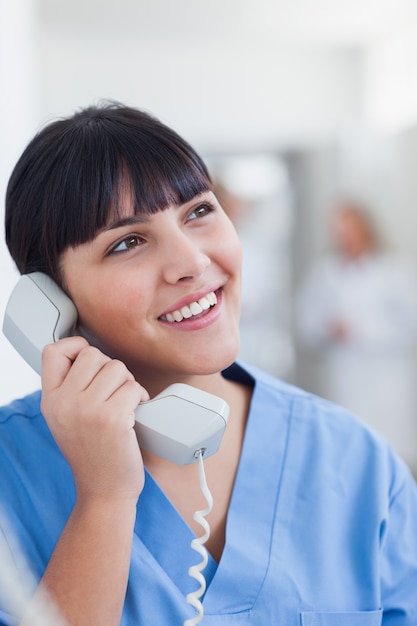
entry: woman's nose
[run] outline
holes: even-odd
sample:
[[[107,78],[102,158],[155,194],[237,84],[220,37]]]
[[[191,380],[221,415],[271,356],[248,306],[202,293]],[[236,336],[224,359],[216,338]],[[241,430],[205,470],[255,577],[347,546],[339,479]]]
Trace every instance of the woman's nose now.
[[[203,250],[199,241],[183,233],[178,233],[170,237],[169,242],[164,246],[163,259],[163,274],[166,281],[173,284],[181,280],[191,279],[195,280],[201,277],[210,264],[210,258]]]

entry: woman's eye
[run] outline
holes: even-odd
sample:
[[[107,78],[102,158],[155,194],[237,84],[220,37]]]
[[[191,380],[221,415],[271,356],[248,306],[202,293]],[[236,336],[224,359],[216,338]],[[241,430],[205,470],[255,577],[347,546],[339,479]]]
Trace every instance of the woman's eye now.
[[[208,204],[204,204],[200,205],[191,212],[188,216],[187,220],[192,220],[200,218],[205,216],[210,213],[214,210],[214,207]]]
[[[142,238],[137,235],[130,235],[125,238],[113,247],[110,252],[113,253],[118,253],[128,251],[134,249],[142,244],[143,242]]]

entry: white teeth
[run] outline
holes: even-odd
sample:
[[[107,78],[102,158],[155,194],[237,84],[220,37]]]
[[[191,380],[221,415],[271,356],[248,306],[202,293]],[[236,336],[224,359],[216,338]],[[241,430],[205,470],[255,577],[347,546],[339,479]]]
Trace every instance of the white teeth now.
[[[179,322],[184,319],[188,319],[194,315],[197,315],[208,309],[213,306],[217,303],[217,298],[215,293],[211,292],[197,301],[191,303],[187,306],[182,307],[180,310],[177,310],[170,313],[166,314],[165,319],[169,322]]]
[[[192,315],[197,315],[199,314],[204,310],[198,302],[194,302],[190,304],[190,308]]]
[[[193,314],[188,306],[185,306],[180,309],[180,313],[182,314],[183,318],[187,318],[185,319],[192,317]]]
[[[207,310],[209,307],[210,309],[210,303],[207,297],[202,297],[198,302],[202,309],[203,310]]]
[[[217,297],[215,293],[213,292],[212,292],[207,296],[209,301],[211,307],[217,303]]]

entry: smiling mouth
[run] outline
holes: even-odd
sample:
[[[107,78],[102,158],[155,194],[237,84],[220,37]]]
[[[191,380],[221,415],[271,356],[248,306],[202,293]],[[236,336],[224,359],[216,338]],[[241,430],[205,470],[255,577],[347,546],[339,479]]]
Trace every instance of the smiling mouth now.
[[[205,311],[216,305],[217,301],[217,297],[215,292],[210,292],[200,299],[182,307],[178,310],[173,311],[163,316],[159,319],[170,322],[178,322],[198,316]]]

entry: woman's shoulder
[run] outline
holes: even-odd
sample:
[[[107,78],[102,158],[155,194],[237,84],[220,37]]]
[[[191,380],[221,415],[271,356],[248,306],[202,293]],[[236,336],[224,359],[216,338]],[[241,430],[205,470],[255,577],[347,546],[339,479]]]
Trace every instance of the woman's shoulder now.
[[[290,404],[297,400],[305,400],[308,402],[327,402],[306,390],[273,374],[238,359],[233,365],[223,372],[224,376],[237,382],[245,384],[249,384],[258,389],[269,390],[269,393],[284,400],[286,398]]]
[[[255,367],[239,362],[236,366],[245,372],[241,376],[251,377],[256,391],[256,397],[262,399],[258,404],[262,406],[263,412],[268,406],[268,419],[285,419],[290,429],[292,444],[301,456],[317,458],[321,455],[333,460],[337,466],[341,462],[367,466],[374,464],[374,470],[403,475],[408,469],[384,437],[371,428],[356,415],[343,407]]]
[[[285,468],[291,467],[291,474],[299,484],[309,485],[315,493],[316,487],[326,483],[329,488],[345,494],[349,492],[368,504],[373,500],[378,510],[387,510],[396,499],[409,509],[411,518],[417,521],[417,486],[411,470],[386,438],[371,428],[356,415],[332,402],[258,370],[248,368],[266,399],[258,404],[257,419],[278,420],[285,429],[280,431],[286,436]]]
[[[36,491],[41,483],[51,496],[52,483],[59,489],[60,482],[68,479],[69,473],[66,462],[56,443],[40,410],[41,392],[39,391],[13,401],[9,404],[0,408],[0,506],[6,503],[13,508],[28,505],[30,498],[16,498],[16,494],[22,489],[28,494]]]
[[[26,396],[14,400],[7,405],[0,407],[0,460],[7,464],[7,459],[16,461],[18,449],[20,455],[27,454],[38,457],[38,463],[40,459],[41,449],[44,453],[56,446],[47,424],[42,414],[40,406],[41,400],[41,391],[36,391]]]
[[[37,417],[41,417],[40,403],[41,397],[41,391],[39,390],[28,395],[14,400],[8,404],[0,407],[0,426],[6,424],[15,419],[26,420],[36,419]]]

